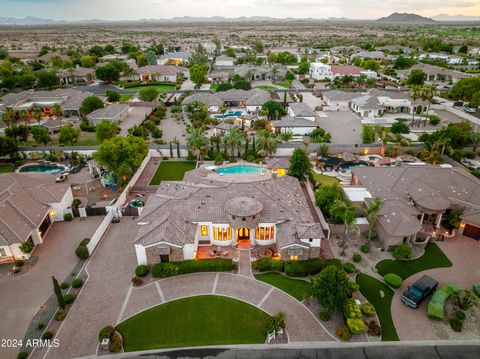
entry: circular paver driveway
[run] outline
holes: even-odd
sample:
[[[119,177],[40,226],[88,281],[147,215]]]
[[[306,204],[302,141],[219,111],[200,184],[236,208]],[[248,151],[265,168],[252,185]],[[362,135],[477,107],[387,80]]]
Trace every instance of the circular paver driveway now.
[[[280,311],[286,313],[286,324],[290,342],[322,341],[337,340],[330,336],[311,312],[305,306],[289,295],[267,284],[245,276],[227,273],[197,273],[187,275],[162,279],[139,288],[133,288],[127,296],[121,313],[118,319],[119,322],[146,309],[163,303],[181,298],[205,294],[222,295],[244,301],[255,306],[272,315]]]
[[[439,287],[449,283],[455,283],[466,289],[472,288],[472,283],[480,281],[480,267],[478,264],[478,258],[480,258],[480,249],[479,242],[469,239],[463,237],[459,237],[443,243],[437,243],[453,264],[451,268],[437,268],[418,273],[406,279],[401,288],[396,290],[392,302],[392,317],[400,340],[428,340],[449,339],[444,337],[440,337],[434,330],[433,326],[434,322],[427,317],[427,309],[430,298],[426,299],[418,309],[412,309],[404,305],[401,301],[401,295],[404,291],[424,274],[428,275],[435,279],[439,282]]]

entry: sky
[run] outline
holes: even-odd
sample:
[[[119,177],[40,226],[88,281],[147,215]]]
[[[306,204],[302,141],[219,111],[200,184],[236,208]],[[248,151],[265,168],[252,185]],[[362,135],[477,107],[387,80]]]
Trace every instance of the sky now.
[[[326,0],[0,0],[0,16],[20,18],[27,16],[55,19],[73,20],[88,19],[122,20],[151,19],[161,19],[182,16],[223,16],[228,17],[251,16],[265,16],[281,18],[290,17],[304,18],[309,17],[314,18],[345,17],[353,19],[374,19],[388,15],[393,12],[410,12],[425,16],[434,16],[440,14],[480,16],[480,0]]]

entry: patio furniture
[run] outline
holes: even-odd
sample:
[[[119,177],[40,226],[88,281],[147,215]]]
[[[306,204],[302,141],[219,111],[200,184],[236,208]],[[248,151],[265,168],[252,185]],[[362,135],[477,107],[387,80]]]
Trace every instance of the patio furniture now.
[[[215,255],[215,251],[211,250],[209,253],[210,257],[214,257]]]
[[[228,257],[228,251],[224,251],[223,254],[224,257]]]

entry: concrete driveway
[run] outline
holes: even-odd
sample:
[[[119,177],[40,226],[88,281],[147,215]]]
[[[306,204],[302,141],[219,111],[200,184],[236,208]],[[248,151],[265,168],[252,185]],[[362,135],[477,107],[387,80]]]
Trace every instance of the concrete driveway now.
[[[140,106],[136,107],[132,107],[128,115],[119,125],[120,129],[120,134],[125,137],[128,133],[128,129],[140,124],[144,121],[146,116],[150,114],[154,109],[151,107],[145,107]]]
[[[320,127],[332,134],[332,138],[331,143],[336,144],[362,144],[362,125],[359,119],[354,114],[349,111],[340,111],[338,112],[324,112],[318,113]]]
[[[38,263],[29,271],[16,277],[0,278],[0,303],[1,313],[0,338],[22,339],[30,322],[38,310],[53,293],[51,275],[55,276],[60,283],[68,277],[78,260],[74,252],[77,245],[83,238],[90,237],[96,230],[103,217],[89,217],[84,220],[75,219],[71,222],[54,222],[45,237],[44,243],[36,248],[33,255],[39,257]],[[0,359],[14,357],[19,348],[6,348],[0,347]]]
[[[51,349],[46,353],[46,358],[57,358],[61,359],[96,354],[99,330],[106,325],[114,325],[121,310],[122,303],[129,288],[136,263],[135,251],[133,243],[138,227],[133,220],[134,217],[123,217],[120,223],[112,224],[90,259],[86,267],[89,276],[79,296],[75,302],[56,337],[60,342],[60,347]]]
[[[404,291],[424,274],[428,275],[435,279],[439,282],[439,287],[449,283],[455,283],[466,289],[471,289],[473,282],[480,282],[480,267],[478,263],[480,256],[480,249],[479,242],[474,240],[463,237],[457,237],[445,242],[437,242],[439,246],[452,263],[454,265],[449,268],[441,268],[433,269],[418,273],[406,279],[402,287],[396,290],[392,302],[392,317],[400,340],[431,340],[446,339],[438,336],[434,329],[433,324],[438,324],[427,318],[427,310],[429,299],[425,300],[421,305],[419,309],[412,309],[404,305],[401,301],[400,297]]]

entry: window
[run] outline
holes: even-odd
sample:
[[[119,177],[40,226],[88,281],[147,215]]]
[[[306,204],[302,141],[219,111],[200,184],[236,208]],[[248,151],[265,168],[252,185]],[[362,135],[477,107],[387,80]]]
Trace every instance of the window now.
[[[260,239],[263,240],[265,239],[265,229],[266,228],[262,227],[260,229]]]
[[[203,236],[207,236],[208,234],[208,229],[206,225],[202,225],[201,228],[201,235]]]
[[[5,257],[7,256],[6,252],[4,248],[0,248],[0,257]]]
[[[289,258],[290,260],[294,261],[298,260],[298,255],[290,255]]]
[[[255,230],[255,238],[258,239],[259,239],[259,227],[257,226]]]
[[[246,220],[245,216],[243,219],[242,217],[242,221],[245,221]]]

